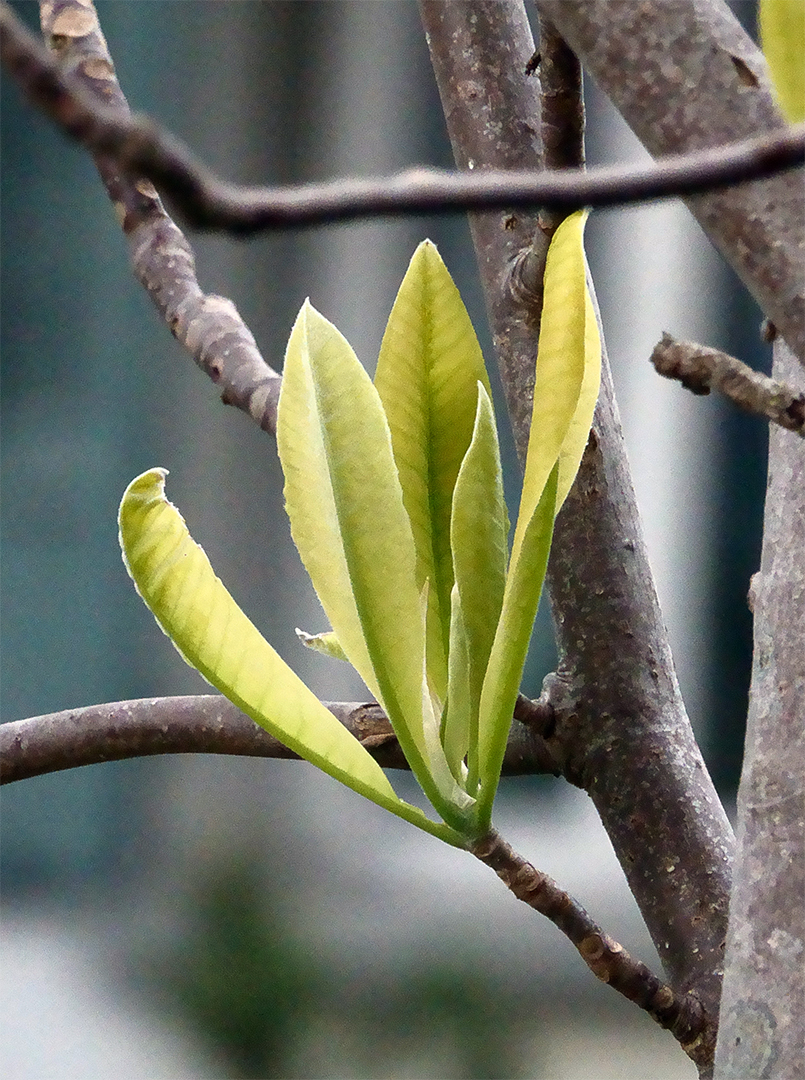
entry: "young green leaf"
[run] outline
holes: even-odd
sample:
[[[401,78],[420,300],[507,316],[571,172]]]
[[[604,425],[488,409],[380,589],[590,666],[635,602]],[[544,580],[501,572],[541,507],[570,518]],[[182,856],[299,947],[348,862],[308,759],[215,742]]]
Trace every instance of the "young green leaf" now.
[[[466,640],[468,668],[470,715],[474,720],[469,732],[470,773],[468,790],[472,791],[478,775],[473,765],[477,759],[477,719],[483,683],[502,606],[505,586],[509,523],[504,498],[499,447],[491,402],[484,386],[479,382],[477,386],[477,409],[472,440],[462,463],[454,490],[451,535],[455,578],[459,593],[461,618]]]
[[[760,0],[758,16],[762,48],[769,66],[779,104],[786,118],[792,123],[805,120],[805,3],[801,0]]]
[[[598,324],[589,290],[585,285],[584,298],[584,371],[577,405],[560,452],[557,497],[557,515],[561,508],[575,480],[588,439],[600,388],[601,368],[601,345]]]
[[[600,380],[600,342],[586,280],[583,234],[586,212],[576,212],[564,220],[556,230],[547,256],[532,418],[522,495],[503,601],[503,607],[483,687],[479,717],[479,823],[488,825],[512,716],[548,560],[554,519],[575,478],[588,436]]]
[[[456,786],[440,746],[435,753],[426,738],[422,691],[425,645],[413,537],[392,452],[388,425],[378,393],[351,348],[338,330],[306,302],[293,328],[286,355],[278,413],[277,440],[285,481],[286,506],[295,542],[341,647],[386,710],[407,760],[428,798],[445,820],[460,827],[467,814],[456,808],[467,799]]]
[[[470,750],[470,729],[473,724],[477,727],[477,710],[473,713],[470,690],[469,656],[466,631],[462,614],[458,586],[454,585],[451,594],[451,619],[448,664],[448,692],[441,723],[441,740],[448,763],[456,780],[466,787],[467,769],[464,760]]]
[[[450,519],[454,485],[472,436],[476,409],[478,380],[490,391],[480,347],[464,304],[435,246],[426,240],[417,248],[401,285],[383,337],[375,381],[389,423],[394,456],[415,541],[418,585],[429,580],[428,659],[429,677],[435,693],[443,701],[446,688],[451,592],[454,578],[450,542]]]
[[[449,827],[429,820],[421,811],[398,798],[381,768],[363,747],[316,698],[259,633],[216,576],[204,551],[193,541],[179,512],[164,496],[165,469],[153,469],[134,479],[124,494],[119,513],[120,542],[126,566],[141,596],[185,660],[231,701],[285,745],[339,781],[406,820],[452,844],[462,846],[461,837]]]
[[[588,303],[583,237],[586,212],[579,211],[566,218],[556,230],[548,252],[544,280],[544,295],[536,370],[532,418],[520,507],[512,551],[512,565],[516,565],[524,532],[532,518],[546,483],[567,438],[579,403],[584,380],[588,338],[592,335],[587,321]]]
[[[523,532],[518,563],[509,570],[502,609],[482,690],[479,717],[478,755],[480,789],[477,796],[477,810],[479,826],[485,828],[489,826],[492,808],[534,621],[538,607],[549,554],[555,517],[558,468],[557,462],[550,474],[532,518]]]
[[[330,631],[312,635],[296,627],[297,637],[306,647],[325,656],[347,662],[349,661],[340,644],[335,633]]]

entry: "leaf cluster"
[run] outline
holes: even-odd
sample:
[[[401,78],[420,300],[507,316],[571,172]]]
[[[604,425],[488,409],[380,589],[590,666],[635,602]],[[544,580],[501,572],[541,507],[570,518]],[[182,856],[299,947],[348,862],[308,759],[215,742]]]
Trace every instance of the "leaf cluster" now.
[[[600,379],[600,341],[587,285],[582,237],[586,214],[578,212],[559,225],[549,250],[530,439],[511,556],[497,432],[489,383],[477,338],[457,289],[432,242],[423,241],[412,258],[389,317],[373,382],[338,329],[305,301],[288,341],[278,413],[277,437],[292,535],[333,630],[321,635],[299,634],[307,645],[350,661],[388,716],[413,772],[440,821],[398,797],[379,765],[290,669],[236,605],[164,493],[165,469],[153,469],[134,480],[124,495],[119,517],[123,557],[139,592],[185,659],[235,704],[301,756],[381,806],[454,845],[467,846],[488,831],[511,719],[543,583],[556,515],[573,483],[589,433]]]

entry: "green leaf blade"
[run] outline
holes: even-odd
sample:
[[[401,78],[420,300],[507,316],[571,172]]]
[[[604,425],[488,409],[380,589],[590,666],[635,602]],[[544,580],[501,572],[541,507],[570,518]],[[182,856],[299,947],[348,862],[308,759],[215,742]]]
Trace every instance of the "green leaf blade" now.
[[[153,469],[132,481],[124,494],[119,513],[120,540],[124,561],[138,591],[160,626],[189,664],[238,707],[295,752],[351,788],[389,809],[400,802],[381,768],[345,727],[326,709],[266,641],[235,602],[215,574],[204,551],[193,541],[179,512],[165,497],[165,470]]]
[[[589,436],[600,388],[602,352],[598,323],[589,289],[585,280],[584,295],[584,334],[583,339],[584,359],[583,374],[577,404],[560,452],[557,497],[557,514],[564,503],[575,480]]]
[[[415,542],[418,585],[429,580],[428,659],[430,680],[437,697],[443,700],[446,687],[446,664],[450,619],[450,595],[454,579],[450,541],[450,521],[453,491],[461,463],[471,440],[476,408],[478,380],[489,390],[488,378],[475,332],[459,294],[433,243],[425,241],[417,248],[399,290],[383,339],[374,380],[389,423],[394,455]]]
[[[491,400],[480,382],[477,388],[477,409],[472,440],[462,463],[454,490],[451,536],[456,583],[460,598],[460,609],[467,650],[469,703],[471,722],[469,734],[470,766],[470,792],[477,780],[476,755],[478,713],[483,683],[503,603],[508,555],[507,543],[509,524],[504,498],[499,446]]]
[[[469,653],[458,587],[454,585],[451,595],[451,620],[448,662],[448,695],[442,719],[441,740],[450,769],[457,781],[464,781],[466,774],[465,758],[470,750],[471,724],[475,726],[477,736],[477,709],[473,715],[470,688]]]
[[[556,510],[558,463],[551,472],[534,513],[524,532],[517,564],[510,568],[505,591],[502,610],[482,690],[479,717],[479,773],[480,788],[477,798],[477,813],[481,827],[489,828],[493,803],[503,761],[514,708],[547,567]]]
[[[586,299],[586,268],[582,241],[586,212],[580,211],[564,219],[557,229],[548,251],[544,281],[544,298],[538,350],[532,419],[520,508],[513,546],[512,560],[516,561],[523,534],[535,512],[548,478],[560,454],[579,402],[585,371]]]
[[[285,479],[285,498],[293,537],[341,647],[385,709],[410,766],[430,801],[446,821],[457,821],[456,804],[461,801],[440,746],[434,756],[432,742],[426,738],[422,686],[425,657],[425,638],[416,577],[414,542],[392,451],[388,426],[377,391],[349,345],[333,325],[306,303],[299,315],[288,346],[279,405],[277,438]]]
[[[601,351],[599,334],[588,285],[582,238],[587,214],[581,211],[566,217],[555,233],[547,256],[532,418],[522,496],[500,618],[481,695],[479,718],[479,822],[488,825],[526,655],[547,567],[554,520],[575,479],[587,440],[600,384]]]

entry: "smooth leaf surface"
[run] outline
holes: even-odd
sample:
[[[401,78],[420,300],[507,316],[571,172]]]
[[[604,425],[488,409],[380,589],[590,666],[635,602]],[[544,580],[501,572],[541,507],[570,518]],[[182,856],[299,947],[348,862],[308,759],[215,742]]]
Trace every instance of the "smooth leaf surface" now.
[[[293,538],[325,612],[345,654],[375,697],[379,699],[379,690],[366,644],[345,554],[338,511],[328,455],[330,451],[320,413],[309,356],[310,350],[339,357],[341,366],[351,360],[359,365],[349,345],[334,328],[322,327],[323,320],[306,301],[296,320],[288,343],[278,410],[277,445],[285,479],[284,495]]]
[[[590,331],[587,321],[588,302],[583,237],[586,212],[579,211],[564,219],[557,229],[548,251],[544,280],[544,297],[538,349],[532,418],[520,507],[512,551],[512,564],[516,565],[525,530],[533,517],[547,481],[567,438],[580,400],[585,371],[586,346]],[[565,475],[563,486],[570,486]]]
[[[555,518],[558,469],[558,462],[552,470],[535,511],[524,532],[517,565],[511,569],[507,580],[502,610],[482,691],[479,718],[479,768],[480,790],[477,797],[479,822],[482,827],[488,827],[520,683],[546,571]]]
[[[347,786],[408,821],[450,843],[460,844],[460,837],[447,827],[431,821],[418,809],[399,799],[379,765],[290,669],[248,619],[214,573],[206,554],[192,539],[179,512],[164,496],[166,470],[153,469],[132,481],[124,494],[119,513],[120,542],[126,567],[144,601],[187,662],[239,708],[295,752]]]
[[[442,719],[441,739],[450,768],[456,780],[464,783],[468,777],[464,760],[470,749],[470,726],[475,723],[477,735],[477,712],[473,715],[470,692],[469,659],[466,630],[464,624],[458,587],[454,585],[451,595],[451,620],[448,665],[448,695]],[[477,745],[473,756],[477,761]]]
[[[567,217],[556,230],[547,255],[532,418],[522,495],[504,595],[502,611],[482,691],[479,718],[479,776],[478,812],[481,825],[488,825],[516,699],[546,571],[554,520],[574,481],[587,440],[600,382],[600,339],[587,285],[583,238],[586,212],[580,211]]]
[[[762,48],[770,69],[775,89],[781,109],[788,120],[793,123],[805,120],[805,3],[801,0],[761,0],[759,8],[759,25]]]
[[[460,796],[440,746],[434,750],[425,737],[422,690],[425,644],[415,566],[414,542],[391,446],[390,433],[379,395],[348,343],[338,331],[306,301],[294,326],[287,350],[278,414],[277,439],[285,480],[285,497],[293,538],[341,647],[384,707],[409,764],[432,804],[447,822],[457,823],[456,809]]]
[[[461,621],[466,641],[470,716],[477,719],[483,683],[502,607],[506,577],[509,523],[505,504],[499,446],[491,402],[483,383],[477,386],[477,409],[472,440],[462,463],[454,490],[451,533],[455,578],[460,598]],[[477,778],[477,771],[471,764],[476,761],[477,729],[474,725],[469,732],[470,768],[470,793]]]
[[[466,308],[434,244],[425,240],[416,250],[397,295],[382,342],[375,381],[389,424],[394,455],[415,542],[418,585],[429,580],[428,661],[431,684],[438,697],[444,700],[450,617],[450,595],[454,579],[450,540],[450,519],[454,486],[473,433],[479,380],[490,393],[482,354]]]
[[[557,496],[557,515],[561,508],[575,480],[588,439],[600,388],[601,370],[601,344],[598,324],[589,290],[585,283],[584,296],[584,369],[577,405],[560,451]]]

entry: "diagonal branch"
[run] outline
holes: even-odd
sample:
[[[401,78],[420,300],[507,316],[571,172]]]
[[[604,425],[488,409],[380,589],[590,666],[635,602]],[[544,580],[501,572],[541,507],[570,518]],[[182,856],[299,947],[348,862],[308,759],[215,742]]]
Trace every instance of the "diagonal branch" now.
[[[646,1011],[659,1024],[670,1031],[690,1056],[695,1057],[698,1046],[714,1039],[714,1018],[708,1015],[697,996],[692,993],[678,993],[659,979],[641,962],[631,957],[625,949],[601,929],[578,902],[563,890],[547,875],[539,871],[514,851],[496,832],[492,831],[473,846],[472,853],[482,862],[491,867],[516,897],[547,917],[570,940],[592,972],[601,980]]]
[[[787,385],[756,371],[747,364],[716,349],[691,342],[677,342],[671,335],[664,333],[660,342],[655,346],[650,359],[657,372],[667,378],[678,380],[686,388],[695,394],[708,395],[713,387],[744,410],[763,417],[805,438],[805,394],[794,390]]]
[[[120,171],[151,178],[193,227],[247,233],[277,228],[349,220],[358,217],[491,208],[539,206],[569,212],[582,206],[604,207],[693,194],[743,182],[802,164],[805,159],[805,130],[800,127],[705,151],[666,159],[659,164],[643,168],[605,167],[582,174],[548,175],[527,171],[492,171],[473,175],[451,174],[437,169],[417,168],[389,177],[361,180],[342,180],[296,187],[245,187],[221,181],[182,145],[150,119],[128,115],[101,105],[71,78],[64,75],[2,1],[0,5],[0,31],[3,61],[34,103],[89,150],[115,160]],[[56,0],[55,12],[71,6],[86,12],[90,10],[77,0]]]
[[[0,725],[0,783],[4,784],[67,769],[116,760],[164,754],[201,753],[291,759],[299,757],[223,697],[216,695],[204,695],[130,700],[68,710]],[[515,718],[506,753],[502,772],[509,775],[557,773],[556,765],[545,742],[536,729],[550,711],[549,703],[531,702],[521,697],[515,710]],[[388,719],[376,703],[326,702],[326,706],[384,768],[409,769]]]
[[[771,429],[761,568],[751,581],[754,616],[754,656],[743,768],[737,799],[738,842],[726,954],[720,1034],[716,1062],[716,1080],[755,1076],[802,1078],[804,1071],[802,1018],[805,1001],[805,966],[801,963],[805,933],[805,797],[802,784],[805,773],[805,487],[805,448],[776,428]],[[780,380],[805,390],[805,376],[784,341],[775,341],[772,373]]]
[[[266,432],[274,433],[280,378],[264,361],[253,336],[230,299],[202,292],[197,280],[193,250],[184,235],[167,213],[152,183],[124,167],[99,146],[93,158],[127,238],[135,275],[147,291],[172,333],[190,352],[198,366],[221,388],[223,401],[245,410]],[[112,123],[124,125],[130,122],[129,107],[116,79],[114,67],[91,0],[58,0],[41,4],[42,29],[58,60],[45,56],[56,83],[50,88],[57,111],[74,115],[75,102],[56,87],[70,85],[78,88],[87,108],[102,108]],[[4,7],[2,14],[4,60],[8,42],[13,45],[15,30]]]
[[[590,442],[573,490],[557,520],[548,580],[562,666],[552,681],[550,697],[556,708],[556,724],[548,741],[562,763],[564,775],[591,794],[675,991],[696,991],[710,1016],[717,1016],[729,893],[732,833],[697,746],[681,697],[642,533],[608,366],[605,357],[601,394]],[[422,0],[421,10],[458,163],[472,159],[479,167],[501,167],[500,151],[488,132],[532,133],[517,146],[523,164],[541,164],[533,133],[539,104],[529,97],[521,72],[534,50],[521,4],[515,1],[466,4]],[[530,416],[519,389],[531,383],[537,347],[533,316],[500,287],[511,258],[506,220],[491,214],[473,218],[473,233],[500,365],[518,447],[526,447]],[[696,1047],[696,1059],[704,1071],[712,1065],[713,1037]],[[462,86],[495,85],[495,96],[462,94]],[[509,72],[507,83],[494,73]]]

